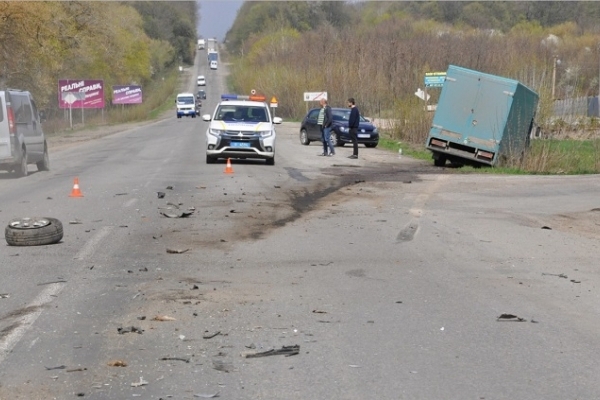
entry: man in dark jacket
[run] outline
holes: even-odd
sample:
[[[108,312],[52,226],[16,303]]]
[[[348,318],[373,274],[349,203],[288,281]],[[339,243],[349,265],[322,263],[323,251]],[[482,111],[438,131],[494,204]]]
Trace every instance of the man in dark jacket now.
[[[348,98],[348,107],[350,107],[350,112],[348,125],[349,129],[349,134],[352,140],[353,144],[353,154],[347,158],[358,159],[358,141],[357,135],[359,126],[360,118],[360,114],[358,109],[355,104],[355,98]]]
[[[322,108],[320,111],[318,118],[318,125],[320,126],[323,145],[323,151],[322,156],[331,156],[335,155],[335,152],[333,144],[331,141],[331,131],[332,127],[333,119],[331,108],[328,104],[327,99],[321,99],[320,104]]]

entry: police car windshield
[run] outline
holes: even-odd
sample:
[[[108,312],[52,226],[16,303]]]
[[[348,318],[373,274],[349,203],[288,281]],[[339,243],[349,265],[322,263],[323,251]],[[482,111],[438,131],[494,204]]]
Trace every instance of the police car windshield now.
[[[246,122],[267,122],[269,121],[265,107],[240,105],[231,105],[225,104],[220,106],[217,110],[214,120],[221,120],[227,122],[237,122],[241,121]]]

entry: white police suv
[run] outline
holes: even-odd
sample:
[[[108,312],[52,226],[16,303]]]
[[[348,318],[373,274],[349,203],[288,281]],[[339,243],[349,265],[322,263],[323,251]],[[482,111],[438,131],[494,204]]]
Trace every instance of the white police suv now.
[[[209,126],[206,132],[207,141],[206,158],[206,163],[214,163],[218,158],[251,159],[265,159],[267,165],[275,165],[275,150],[276,134],[274,125],[283,122],[280,117],[272,117],[264,96],[255,95],[247,96],[231,94],[225,94],[221,96],[221,101],[215,109],[213,116],[206,114],[202,116],[203,120],[209,122]]]

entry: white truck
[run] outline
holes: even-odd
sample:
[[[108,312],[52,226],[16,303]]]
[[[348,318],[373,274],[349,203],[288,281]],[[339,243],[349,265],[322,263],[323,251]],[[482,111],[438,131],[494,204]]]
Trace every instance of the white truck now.
[[[205,39],[198,39],[198,49],[201,50],[205,49],[205,45],[206,45]]]

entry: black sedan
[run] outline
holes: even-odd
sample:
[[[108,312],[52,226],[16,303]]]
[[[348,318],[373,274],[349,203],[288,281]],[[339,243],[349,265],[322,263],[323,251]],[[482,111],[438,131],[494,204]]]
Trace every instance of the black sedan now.
[[[196,98],[200,100],[201,99],[206,99],[206,92],[203,90],[199,90],[197,93]]]
[[[332,141],[334,146],[343,146],[347,143],[353,143],[349,135],[348,122],[350,112],[350,108],[332,108],[333,124],[331,134]],[[300,131],[300,142],[304,145],[309,145],[311,141],[317,141],[321,142],[321,133],[317,121],[320,108],[314,108],[309,111],[302,121]],[[367,147],[377,147],[379,139],[379,133],[376,127],[366,119],[361,116],[357,135],[358,143],[363,144]]]

